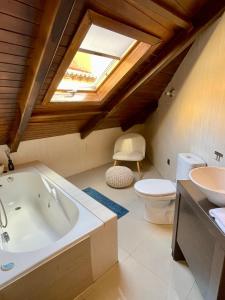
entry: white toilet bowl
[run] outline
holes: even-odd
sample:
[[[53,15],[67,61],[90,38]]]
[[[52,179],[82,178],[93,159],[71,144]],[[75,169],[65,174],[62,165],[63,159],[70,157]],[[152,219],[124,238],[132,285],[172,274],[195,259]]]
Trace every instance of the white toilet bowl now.
[[[175,199],[176,197],[176,184],[169,180],[163,179],[144,179],[135,183],[134,187],[136,192],[139,196],[145,200],[145,209],[144,218],[148,221],[157,224],[171,224],[173,223]],[[188,180],[190,170],[197,167],[204,166],[205,162],[201,158],[196,155],[192,153],[179,153],[177,157],[177,161],[176,180]]]
[[[156,224],[172,224],[174,216],[174,209],[176,194],[176,185],[172,181],[163,179],[144,179],[135,183],[134,187],[137,195],[145,200],[145,207],[144,218],[149,222]]]

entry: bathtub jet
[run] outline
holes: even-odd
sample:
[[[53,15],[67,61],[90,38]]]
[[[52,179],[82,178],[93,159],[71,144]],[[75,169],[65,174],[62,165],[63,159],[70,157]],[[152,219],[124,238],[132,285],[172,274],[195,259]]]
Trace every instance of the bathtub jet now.
[[[8,232],[3,232],[1,235],[1,239],[3,243],[7,243],[11,240],[10,239]]]

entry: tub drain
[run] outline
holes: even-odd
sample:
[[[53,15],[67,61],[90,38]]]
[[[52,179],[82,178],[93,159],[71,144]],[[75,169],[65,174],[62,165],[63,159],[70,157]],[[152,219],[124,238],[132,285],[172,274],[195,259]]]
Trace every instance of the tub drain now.
[[[16,210],[20,210],[22,208],[19,206],[14,209]]]

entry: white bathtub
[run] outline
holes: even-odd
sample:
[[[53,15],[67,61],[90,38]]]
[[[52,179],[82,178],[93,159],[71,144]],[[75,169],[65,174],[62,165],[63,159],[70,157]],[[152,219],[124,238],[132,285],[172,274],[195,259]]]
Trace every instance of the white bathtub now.
[[[18,172],[10,173],[0,177],[0,197],[4,205],[8,219],[8,226],[0,230],[8,233],[10,239],[8,243],[0,241],[0,264],[11,263],[15,264],[14,268],[9,271],[4,271],[0,270],[0,289],[7,285],[24,274],[37,267],[49,258],[63,251],[68,247],[79,242],[80,240],[104,227],[105,222],[80,203],[88,196],[63,178],[44,166],[47,172],[39,171],[42,166],[38,168],[32,167],[28,167]],[[58,182],[62,182],[61,187]],[[110,217],[114,218],[114,214]],[[4,218],[2,214],[3,222]]]

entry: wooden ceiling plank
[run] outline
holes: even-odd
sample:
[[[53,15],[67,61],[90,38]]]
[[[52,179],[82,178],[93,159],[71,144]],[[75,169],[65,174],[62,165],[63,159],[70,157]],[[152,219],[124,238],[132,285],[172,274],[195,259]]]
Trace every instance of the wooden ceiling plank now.
[[[132,95],[140,86],[146,83],[151,79],[170,63],[188,47],[193,43],[196,38],[218,18],[224,12],[225,8],[225,4],[223,0],[218,0],[218,2],[214,3],[211,2],[204,6],[198,13],[193,23],[194,29],[190,32],[185,35],[183,34],[178,37],[180,38],[173,39],[162,49],[158,56],[154,59],[149,71],[145,75],[139,79],[127,89],[127,86],[121,98],[118,97],[111,107],[107,107],[108,113],[102,114],[102,118],[99,116],[93,118],[85,124],[80,133],[82,138],[86,137],[93,131],[107,118],[112,114],[119,109],[120,105],[124,103],[128,97]]]
[[[8,80],[0,79],[0,87],[22,87],[23,83],[22,81],[16,80]]]
[[[29,21],[33,23],[38,24],[40,23],[41,14],[40,11],[32,7],[17,1],[12,0],[9,0],[5,1],[1,1],[0,10],[0,12],[12,16],[22,19],[26,21]]]
[[[8,63],[4,63],[0,62],[0,72],[6,72],[13,73],[24,74],[25,72],[26,66],[12,64]]]
[[[43,10],[43,0],[20,0],[18,1],[34,8],[41,10]]]
[[[0,80],[12,80],[23,81],[24,75],[19,73],[5,72],[0,71]]]
[[[34,39],[31,37],[21,34],[9,31],[9,30],[0,29],[0,40],[1,42],[5,42],[7,43],[16,45],[24,47],[31,47],[31,45]]]
[[[17,94],[20,90],[20,88],[18,87],[14,87],[0,86],[0,94],[14,93]]]
[[[42,21],[40,25],[39,32],[33,54],[32,62],[28,69],[25,84],[19,100],[20,110],[20,114],[18,114],[13,125],[13,129],[8,143],[12,152],[17,151],[19,144],[27,126],[35,104],[35,102],[42,84],[46,76],[56,51],[72,10],[76,1],[77,0],[50,0],[46,2],[46,6],[44,10]]]
[[[10,43],[2,42],[0,40],[0,48],[2,53],[12,54],[15,55],[20,56],[27,57],[30,51],[30,48],[16,45]]]
[[[36,31],[38,27],[38,25],[31,23],[30,22],[7,15],[0,12],[0,28],[3,29],[10,31],[12,31],[16,33],[26,35],[32,37],[33,37],[36,35]]]
[[[3,63],[13,64],[22,66],[26,66],[27,62],[27,57],[15,55],[14,54],[2,53],[0,50],[0,62]]]
[[[9,92],[11,93],[4,93],[0,94],[0,101],[5,100],[3,101],[8,101],[13,100],[11,101],[16,101],[18,93],[17,95],[17,93],[13,93]]]

